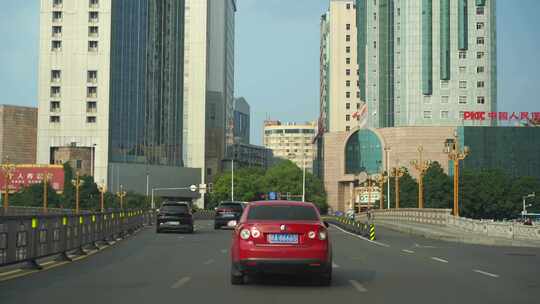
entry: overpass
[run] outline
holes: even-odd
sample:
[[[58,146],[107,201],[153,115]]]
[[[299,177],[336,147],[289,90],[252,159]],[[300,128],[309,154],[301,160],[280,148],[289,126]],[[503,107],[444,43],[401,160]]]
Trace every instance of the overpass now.
[[[152,226],[152,211],[133,210],[121,215],[121,211],[80,215],[32,215],[0,217],[0,229],[15,229],[15,234],[28,232],[26,243],[9,231],[7,242],[0,241],[0,246],[10,252],[13,243],[17,252],[27,252],[27,258],[40,252],[28,247],[40,248],[45,243],[58,241],[58,246],[48,245],[50,255],[37,258],[30,266],[40,265],[43,269],[20,268],[21,264],[0,266],[0,303],[134,303],[177,302],[211,303],[215,302],[254,303],[325,303],[340,301],[373,303],[535,303],[540,292],[540,249],[527,247],[489,246],[431,239],[387,229],[383,222],[394,223],[440,226],[445,213],[404,209],[402,214],[373,214],[377,235],[374,241],[352,232],[346,224],[332,225],[330,231],[334,257],[334,280],[331,287],[318,287],[307,277],[274,277],[254,278],[248,286],[230,286],[229,281],[229,262],[230,230],[214,230],[209,213],[200,213],[194,234],[156,234]],[[71,227],[71,245],[67,246],[67,227]],[[64,251],[65,258],[56,259],[63,254],[51,254]],[[12,255],[4,253],[1,257],[9,259]],[[397,217],[409,217],[399,221]],[[51,237],[42,239],[43,234]]]

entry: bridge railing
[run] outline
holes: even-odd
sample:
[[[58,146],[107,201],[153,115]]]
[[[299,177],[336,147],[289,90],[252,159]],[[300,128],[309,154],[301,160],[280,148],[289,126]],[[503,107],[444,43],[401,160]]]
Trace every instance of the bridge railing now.
[[[0,266],[28,262],[35,267],[39,267],[37,260],[48,256],[59,255],[64,259],[69,260],[68,252],[75,251],[79,254],[84,254],[83,248],[96,248],[99,243],[108,243],[131,233],[145,225],[151,225],[155,219],[154,212],[143,210],[128,210],[124,211],[115,211],[99,213],[71,214],[49,214],[13,216],[9,215],[0,216]]]
[[[0,208],[0,215],[5,216],[33,215],[45,214],[43,207],[37,207],[15,206],[8,206],[7,212]],[[77,212],[73,209],[51,208],[48,208],[46,214],[74,214]],[[91,211],[81,210],[80,213],[84,214],[91,213]]]
[[[450,209],[432,209],[428,208],[422,209],[408,208],[398,209],[371,210],[370,215],[366,213],[357,214],[357,218],[362,219],[366,219],[369,217],[376,222],[385,223],[397,223],[420,224],[430,225],[440,227],[445,227],[454,229],[456,234],[469,232],[490,237],[495,237],[520,240],[540,240],[540,225],[526,226],[521,223],[509,222],[496,222],[492,220],[479,220],[453,216]]]

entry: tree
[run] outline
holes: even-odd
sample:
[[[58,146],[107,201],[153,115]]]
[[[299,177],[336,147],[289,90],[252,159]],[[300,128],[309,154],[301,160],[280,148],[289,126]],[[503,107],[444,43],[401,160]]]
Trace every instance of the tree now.
[[[453,198],[453,181],[444,171],[438,162],[431,163],[424,176],[424,192],[425,208],[452,208],[453,204],[452,202]]]
[[[403,168],[405,172],[403,176],[399,179],[400,187],[400,208],[418,208],[418,184],[416,180],[411,176],[406,168]]]

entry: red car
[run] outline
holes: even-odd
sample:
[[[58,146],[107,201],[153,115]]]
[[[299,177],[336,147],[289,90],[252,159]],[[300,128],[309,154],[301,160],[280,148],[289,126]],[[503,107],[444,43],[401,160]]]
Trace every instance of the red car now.
[[[327,230],[328,224],[322,221],[318,210],[312,203],[281,201],[271,201],[267,202],[254,202],[249,204],[237,224],[232,238],[231,255],[232,262],[230,278],[233,285],[243,284],[245,275],[263,273],[295,274],[302,273],[313,273],[319,276],[321,285],[330,285],[332,277],[332,252]]]

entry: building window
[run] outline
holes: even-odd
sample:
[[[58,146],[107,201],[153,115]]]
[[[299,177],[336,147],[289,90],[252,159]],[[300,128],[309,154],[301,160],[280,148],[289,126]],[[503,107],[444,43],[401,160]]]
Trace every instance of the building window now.
[[[81,169],[82,167],[82,160],[76,160],[76,167],[77,169]]]
[[[348,131],[350,131],[350,126],[346,126],[345,130]]]
[[[425,104],[429,104],[431,103],[431,99],[429,95],[424,95],[423,99],[423,103]]]
[[[477,37],[477,44],[479,45],[483,45],[485,41],[484,42],[484,37]]]
[[[477,69],[477,73],[484,73],[484,67],[482,66],[478,66]]]
[[[59,123],[60,121],[60,116],[50,116],[50,123]]]
[[[441,103],[444,104],[448,104],[449,102],[449,96],[441,96]]]
[[[89,12],[89,22],[92,23],[97,23],[99,20],[99,16],[98,12],[92,11],[93,12]]]
[[[441,111],[441,119],[448,119],[449,117],[449,111]]]
[[[466,67],[464,66],[460,66],[459,69],[459,73],[462,74],[466,72]]]
[[[351,72],[350,74],[350,69],[346,69],[346,76],[350,76]]]
[[[97,102],[93,101],[88,101],[90,102],[87,102],[86,112],[89,113],[96,113],[97,111]]]
[[[89,37],[98,37],[99,31],[98,26],[89,26]]]
[[[483,96],[477,96],[477,104],[485,104],[485,97]]]
[[[51,73],[51,82],[56,83],[62,82],[61,81],[61,71],[59,70],[52,70]]]
[[[52,22],[54,23],[61,22],[62,20],[62,12],[60,11],[54,11],[52,15]]]
[[[350,58],[346,58],[346,64],[350,64],[351,63],[351,59]]]
[[[62,8],[63,1],[61,0],[54,0],[53,3],[53,8]]]
[[[467,96],[459,96],[459,104],[467,104]]]
[[[464,119],[464,111],[460,111],[459,113],[459,117],[460,119]]]
[[[373,43],[373,47],[376,48],[377,48],[377,43],[375,40]]]
[[[97,98],[97,87],[93,86],[91,87],[87,87],[87,97],[90,98]]]
[[[56,41],[52,41],[51,50],[54,52],[58,52],[62,50],[62,41],[58,41],[54,40]]]
[[[50,90],[50,96],[53,97],[57,98],[61,97],[61,88],[58,86],[52,86]]]
[[[91,52],[97,52],[98,50],[98,41],[89,41],[88,44],[88,51]]]
[[[477,22],[476,26],[477,30],[483,30],[485,27],[485,23],[483,22]]]
[[[350,9],[351,7],[350,3],[347,3],[346,5],[346,9]]]
[[[351,29],[351,25],[350,24],[346,24],[346,30],[350,30]]]
[[[346,92],[346,95],[345,93],[346,98],[350,98],[350,94],[351,96],[350,92]]]
[[[373,20],[377,20],[377,15],[375,11],[373,14]]]
[[[98,8],[99,6],[99,0],[89,0],[89,7],[92,8]]]
[[[357,103],[356,105],[356,109],[360,109],[360,103]]]
[[[467,82],[465,81],[459,81],[459,88],[462,89],[466,89],[467,87]]]
[[[350,103],[346,103],[346,109],[350,109]]]
[[[350,49],[351,50],[350,46],[347,46],[346,49],[346,53],[350,53]]]
[[[89,70],[87,73],[87,82],[90,83],[97,83],[97,71],[95,70]]]
[[[432,119],[432,112],[430,111],[424,111],[423,114],[424,119]]]
[[[52,29],[52,37],[56,38],[60,38],[62,35],[62,27],[60,26],[53,26]]]
[[[60,102],[58,101],[51,101],[50,104],[50,112],[56,113],[60,112]]]
[[[448,89],[449,87],[449,81],[447,80],[441,80],[441,89]]]
[[[459,54],[459,59],[466,59],[466,51],[460,51]]]
[[[97,116],[87,116],[86,121],[88,123],[96,123],[97,118],[95,117]]]
[[[477,52],[477,59],[482,59],[485,55],[485,53],[480,51],[481,52]]]
[[[350,121],[350,115],[347,114],[346,117],[346,121]]]
[[[346,86],[349,87],[350,87],[351,81],[350,80],[346,80]]]
[[[476,9],[476,14],[479,15],[484,15],[484,7],[482,6],[477,6]]]
[[[485,86],[485,82],[483,81],[478,81],[477,84],[477,88],[484,88]]]
[[[350,35],[346,35],[346,41],[349,42],[351,38],[351,36]]]
[[[356,97],[359,98],[360,98],[360,93],[358,90],[356,93]]]

